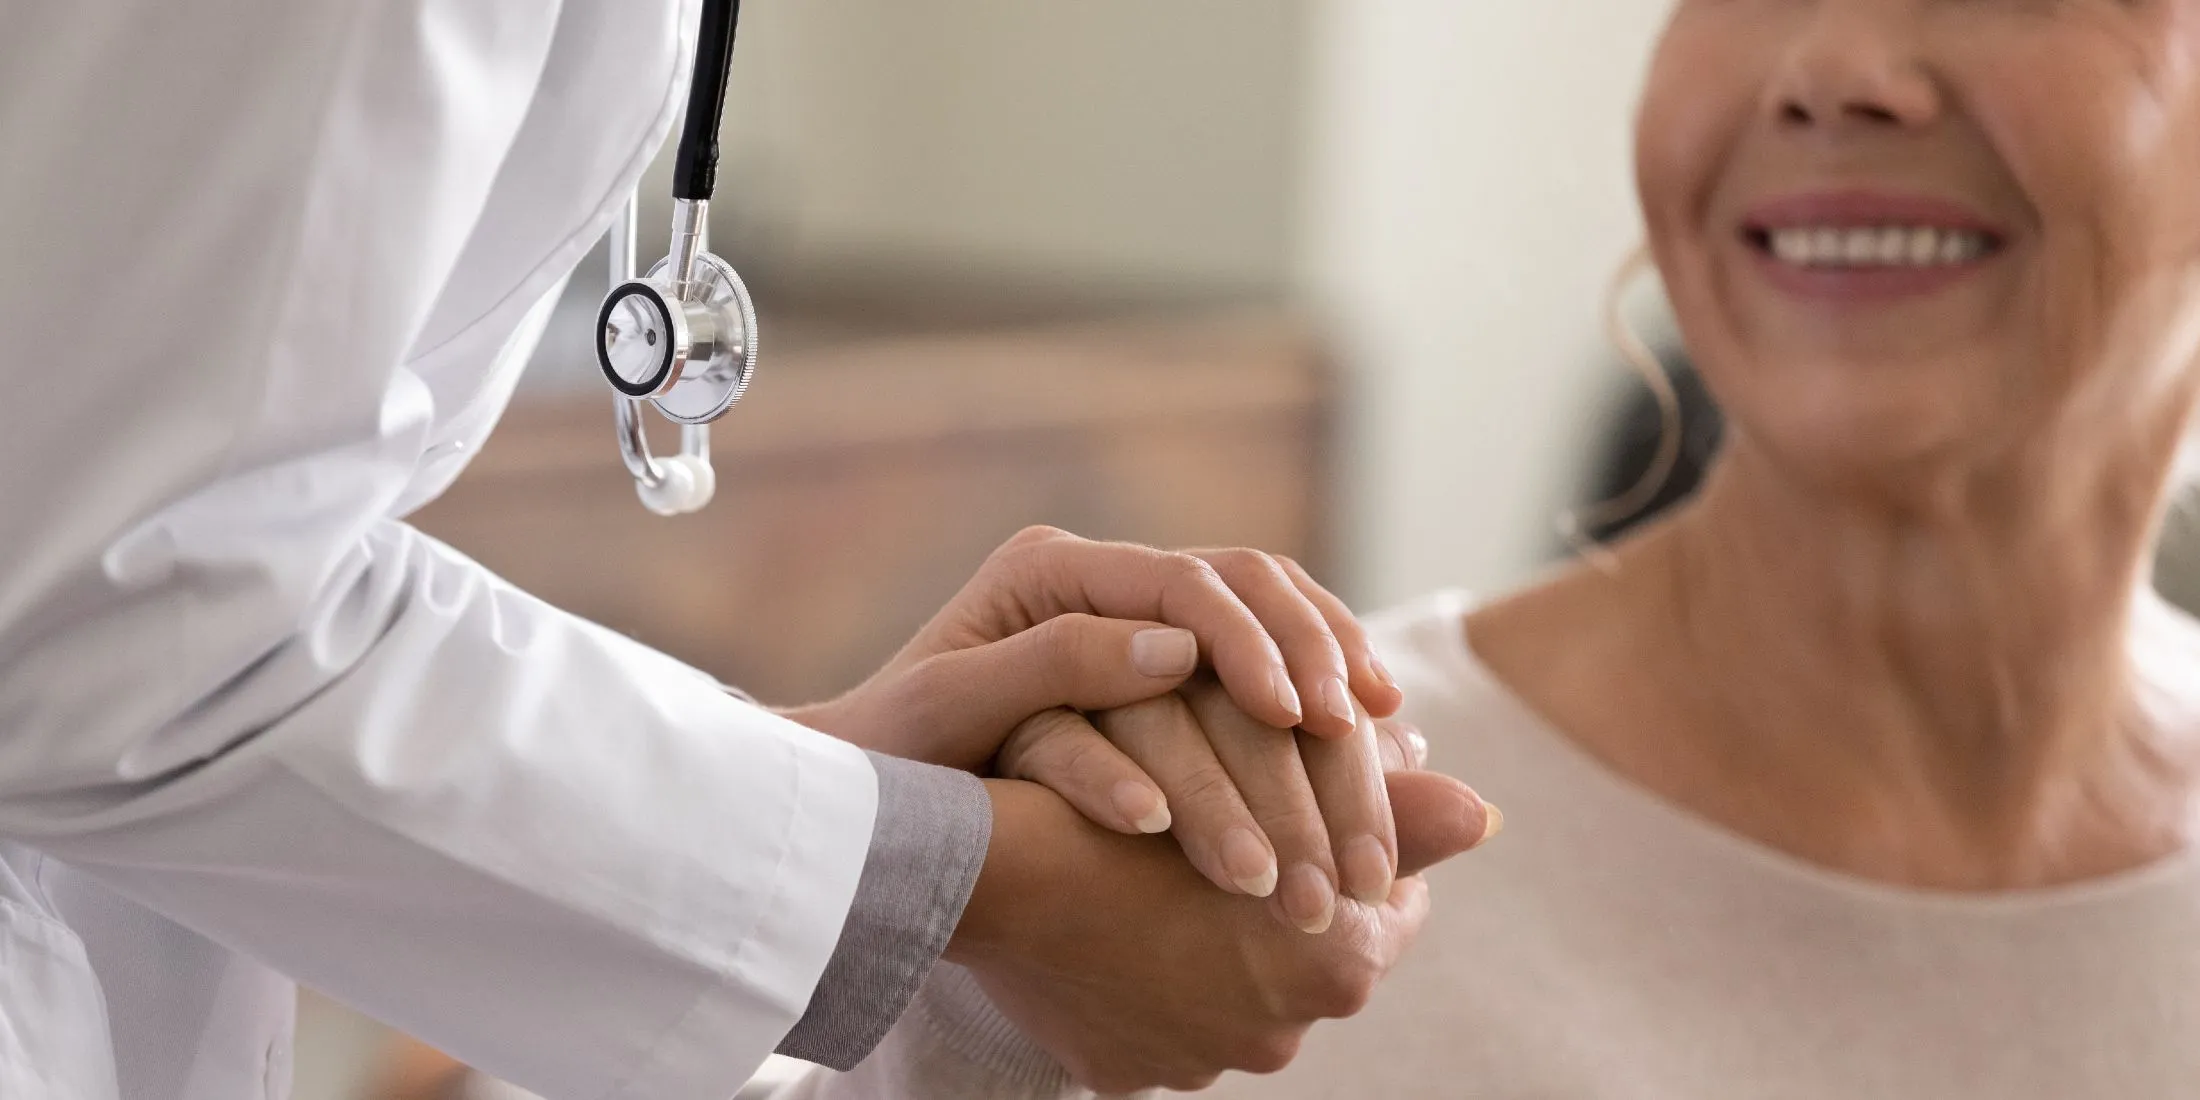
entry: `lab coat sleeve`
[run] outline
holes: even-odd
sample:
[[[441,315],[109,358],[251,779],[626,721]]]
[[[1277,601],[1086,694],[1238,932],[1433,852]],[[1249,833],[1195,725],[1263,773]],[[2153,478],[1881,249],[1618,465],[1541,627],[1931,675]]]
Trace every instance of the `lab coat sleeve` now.
[[[409,528],[385,522],[370,531],[307,625],[164,723],[126,722],[149,695],[133,677],[110,675],[150,645],[186,654],[199,625],[230,615],[215,577],[159,621],[143,619],[107,648],[85,642],[12,653],[3,695],[8,735],[0,749],[0,831],[92,872],[138,900],[510,1080],[550,1096],[723,1097],[735,1090],[801,1013],[835,943],[868,848],[874,812],[874,772],[861,753],[725,696],[708,678],[643,646],[547,607]]]
[[[728,1097],[798,1019],[834,946],[869,845],[877,793],[863,753],[731,698],[695,669],[532,598],[398,520],[487,365],[415,362],[422,326],[472,238],[532,104],[601,111],[607,140],[568,142],[576,199],[519,188],[497,207],[555,227],[503,247],[519,266],[568,269],[669,123],[683,5],[631,3],[630,37],[574,41],[634,70],[632,83],[541,88],[561,5],[398,0],[222,0],[184,5],[123,1],[12,6],[0,27],[0,376],[11,396],[0,404],[0,836],[75,866],[141,903],[549,1097]]]

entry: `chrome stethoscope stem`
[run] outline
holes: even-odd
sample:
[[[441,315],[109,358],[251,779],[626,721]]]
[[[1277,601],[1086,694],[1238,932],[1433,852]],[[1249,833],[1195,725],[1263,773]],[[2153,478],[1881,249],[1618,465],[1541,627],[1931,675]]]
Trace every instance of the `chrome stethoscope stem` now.
[[[614,400],[618,443],[623,463],[637,484],[648,491],[663,488],[668,477],[650,452],[641,414],[645,401],[615,393]],[[609,273],[614,287],[633,279],[635,272],[635,239],[638,220],[638,199],[631,194],[613,225],[609,238]],[[679,200],[675,228],[675,256],[679,271],[689,270],[701,248],[700,242],[707,217],[707,204]],[[707,463],[711,440],[709,424],[683,424],[681,430],[681,453]],[[682,284],[678,293],[684,297],[687,289]]]
[[[650,454],[643,426],[640,400],[614,393],[618,440],[622,459],[631,476],[644,487],[653,490],[663,487],[665,476]],[[638,221],[638,196],[630,194],[612,228],[609,239],[609,286],[617,287],[635,278],[635,240]]]
[[[695,264],[707,235],[709,199],[675,199],[672,237],[670,274],[675,292],[684,300],[690,296],[690,285],[695,276]]]

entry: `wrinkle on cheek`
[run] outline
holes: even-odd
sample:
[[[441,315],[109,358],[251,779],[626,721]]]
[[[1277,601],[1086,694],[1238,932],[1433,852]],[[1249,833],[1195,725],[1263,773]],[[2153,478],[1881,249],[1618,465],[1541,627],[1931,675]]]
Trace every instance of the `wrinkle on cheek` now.
[[[2117,38],[2138,93],[2116,103],[2101,105],[2102,121],[2116,126],[2111,132],[2123,138],[2124,165],[2145,166],[2174,162],[2176,169],[2188,171],[2196,166],[2195,148],[2200,148],[2200,54],[2200,2],[2177,0],[2169,4],[2162,26],[2128,27]]]
[[[1757,119],[1766,80],[1761,59],[1753,63],[1746,50],[1715,48],[1706,31],[1706,38],[1668,35],[1655,61],[1636,124],[1636,184],[1652,251],[1689,342],[1701,355],[1723,340],[1710,333],[1689,332],[1709,314],[1732,318],[1715,274],[1720,190]]]
[[[2181,184],[2200,196],[2200,3],[2180,3],[2164,38],[2166,44],[2146,83],[2152,95],[2145,118],[2134,121],[2133,134],[2151,138],[2151,145],[2162,148]]]
[[[1678,230],[1707,224],[1718,187],[1749,124],[1750,97],[1704,85],[1704,77],[1681,74],[1707,71],[1700,67],[1720,59],[1684,56],[1661,57],[1638,114],[1636,128],[1636,179],[1641,204],[1654,229]]]
[[[2120,102],[2102,103],[2096,116],[2107,141],[2102,168],[2114,178],[2100,180],[2094,203],[2104,248],[2113,262],[2151,268],[2157,265],[2189,263],[2200,257],[2200,82],[2190,49],[2178,49],[2159,67],[2143,92]]]

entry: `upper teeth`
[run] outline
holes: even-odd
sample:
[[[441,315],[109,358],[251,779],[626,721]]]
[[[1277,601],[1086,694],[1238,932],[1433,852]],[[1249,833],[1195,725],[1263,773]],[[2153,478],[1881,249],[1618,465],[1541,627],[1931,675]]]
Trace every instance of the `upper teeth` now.
[[[1771,252],[1782,262],[1802,266],[1834,267],[1951,265],[1970,262],[1987,253],[1989,238],[1981,232],[1957,229],[1892,227],[1870,228],[1797,227],[1769,230]]]

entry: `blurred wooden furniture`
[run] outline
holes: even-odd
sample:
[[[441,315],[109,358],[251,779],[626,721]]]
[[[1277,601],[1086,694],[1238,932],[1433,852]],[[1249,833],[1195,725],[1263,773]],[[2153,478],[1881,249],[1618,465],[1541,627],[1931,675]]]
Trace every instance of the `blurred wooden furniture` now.
[[[1026,524],[1049,523],[1084,535],[1176,546],[1247,544],[1294,555],[1320,573],[1324,439],[1331,398],[1318,347],[1302,324],[1269,312],[1207,318],[1086,324],[975,335],[936,335],[810,347],[769,359],[752,395],[716,429],[719,498],[704,514],[669,521],[641,509],[614,449],[606,392],[516,403],[469,472],[416,521],[528,590],[675,654],[772,702],[801,702],[845,690],[873,670],[964,582],[991,549]]]

